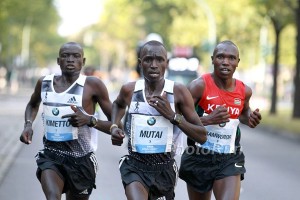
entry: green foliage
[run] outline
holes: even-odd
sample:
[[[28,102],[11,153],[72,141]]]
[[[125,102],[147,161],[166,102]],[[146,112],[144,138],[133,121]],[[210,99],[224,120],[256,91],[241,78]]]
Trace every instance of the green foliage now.
[[[249,1],[229,1],[225,3],[221,0],[216,0],[214,1],[208,1],[210,6],[214,13],[216,19],[217,29],[217,33],[218,41],[227,40],[231,40],[235,42],[239,47],[240,51],[241,61],[240,66],[243,68],[251,67],[258,62],[259,57],[258,53],[253,54],[253,52],[258,52],[259,40],[259,32],[262,25],[261,23],[262,19],[255,11],[255,7],[250,5]]]
[[[0,23],[1,29],[0,38],[0,42],[2,49],[0,56],[0,63],[5,65],[6,67],[10,68],[17,64],[16,62],[16,58],[20,57],[24,44],[29,44],[29,57],[26,65],[39,65],[45,66],[49,61],[51,56],[52,61],[53,59],[54,52],[57,52],[57,44],[61,42],[61,40],[56,33],[59,17],[53,4],[53,0],[36,1],[34,0],[21,1],[15,0],[1,0],[0,5]],[[25,32],[28,35],[24,35]]]
[[[210,22],[207,15],[207,8],[203,5],[206,4],[212,13],[215,21],[216,29],[216,37],[217,41],[228,39],[232,40],[239,46],[241,58],[240,68],[247,68],[257,64],[262,56],[266,58],[268,62],[272,62],[272,51],[274,44],[274,34],[270,25],[270,21],[263,12],[275,6],[275,11],[283,9],[283,13],[287,13],[284,4],[287,0],[280,0],[280,2],[268,0],[256,0],[234,1],[225,2],[221,0],[208,1],[202,0],[188,0],[184,1],[178,0],[150,0],[146,1],[142,0],[107,0],[99,24],[90,29],[94,32],[98,32],[102,36],[95,38],[94,43],[98,52],[102,52],[107,51],[106,55],[115,56],[119,54],[118,49],[121,43],[126,52],[127,61],[131,67],[136,63],[135,50],[138,41],[143,40],[147,34],[154,32],[161,35],[169,51],[176,45],[193,47],[198,57],[202,58],[202,65],[209,66],[211,62],[209,53],[211,49],[209,42],[210,34]],[[291,45],[293,46],[293,42],[290,38],[288,43],[283,43],[281,55],[284,59],[282,61],[293,64]],[[260,41],[261,37],[260,32],[263,26],[268,27],[267,40],[265,45],[261,46]],[[287,32],[283,33],[283,37],[288,38],[294,35],[291,27]],[[290,49],[290,51],[285,50]]]
[[[170,40],[171,44],[175,45],[184,46],[198,46],[201,42],[202,41],[206,39],[207,32],[206,25],[207,24],[203,23],[205,18],[203,17],[202,19],[198,18],[193,18],[190,16],[177,16],[179,17],[175,18],[170,28],[170,32],[174,34],[169,34],[170,36]]]
[[[84,30],[78,35],[71,38],[86,45],[88,55],[90,55],[89,61],[97,65],[101,63],[107,67],[111,63],[125,63],[130,67],[134,67],[136,62],[136,48],[138,41],[145,39],[147,34],[154,32],[161,35],[169,51],[176,45],[193,47],[197,55],[201,60],[203,66],[211,66],[210,53],[211,47],[209,43],[210,31],[207,9],[204,4],[208,6],[214,17],[216,28],[216,37],[217,41],[228,39],[232,40],[239,46],[241,58],[240,68],[251,67],[259,62],[261,56],[265,57],[268,63],[272,63],[273,51],[275,34],[272,30],[270,18],[265,16],[277,17],[282,22],[295,22],[290,7],[296,8],[296,0],[254,0],[230,1],[216,0],[212,1],[204,0],[121,0],[106,0],[99,23]],[[23,28],[30,25],[30,60],[37,65],[44,65],[57,56],[57,50],[63,41],[56,33],[59,17],[51,0],[38,1],[32,0],[23,1],[15,0],[0,0],[0,41],[2,48],[0,56],[0,63],[12,64],[17,56],[21,54]],[[294,51],[295,25],[291,24],[283,30],[280,55],[281,62],[292,67],[295,61]],[[268,28],[267,42],[261,48],[260,41],[260,32],[262,25]]]
[[[195,1],[188,0],[186,1],[167,1],[153,0],[151,1],[144,1],[144,7],[142,13],[145,17],[146,20],[144,24],[144,28],[147,33],[155,32],[160,34],[163,38],[165,43],[169,48],[171,47],[170,38],[170,34],[184,34],[189,31],[187,31],[186,27],[180,31],[175,30],[175,32],[171,32],[171,28],[175,20],[181,17],[185,18],[186,17],[190,19],[195,19],[195,15],[193,16],[196,5]]]

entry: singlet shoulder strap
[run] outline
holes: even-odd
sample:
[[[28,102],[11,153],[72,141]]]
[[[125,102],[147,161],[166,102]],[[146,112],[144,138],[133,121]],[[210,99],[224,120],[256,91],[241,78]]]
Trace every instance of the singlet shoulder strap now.
[[[164,91],[166,91],[168,93],[173,93],[174,83],[175,82],[167,79],[165,79]]]
[[[51,75],[46,75],[43,80],[45,81],[49,80],[53,80],[53,78],[55,74],[49,74]]]
[[[134,92],[136,92],[144,89],[144,80],[137,80],[135,86]]]
[[[77,79],[77,83],[82,86],[84,86],[85,80],[86,82],[86,77],[88,76],[80,74],[79,78]]]

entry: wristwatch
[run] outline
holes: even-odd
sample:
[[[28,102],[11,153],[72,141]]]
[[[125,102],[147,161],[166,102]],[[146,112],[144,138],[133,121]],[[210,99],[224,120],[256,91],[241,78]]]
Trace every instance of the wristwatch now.
[[[175,115],[173,119],[169,121],[174,125],[178,125],[182,122],[183,118],[183,116],[177,113],[175,113]]]
[[[88,126],[91,127],[95,127],[97,124],[97,118],[96,118],[93,116],[91,116]]]

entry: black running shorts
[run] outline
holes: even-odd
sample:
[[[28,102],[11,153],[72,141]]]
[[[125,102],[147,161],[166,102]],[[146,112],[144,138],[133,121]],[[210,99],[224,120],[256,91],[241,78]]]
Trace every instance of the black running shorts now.
[[[178,169],[175,160],[170,161],[168,164],[146,165],[132,158],[125,156],[120,161],[120,171],[124,187],[129,184],[133,182],[137,181],[143,184],[148,191],[149,195],[149,200],[155,200],[159,199],[166,200],[174,200],[175,196],[174,190],[177,182],[178,174]]]
[[[62,154],[58,154],[54,152],[47,150],[41,150],[36,156],[36,160],[38,168],[36,173],[39,180],[41,180],[41,174],[43,170],[50,169],[54,170],[62,179],[65,183],[64,190],[63,188],[63,193],[70,191],[76,195],[90,195],[93,189],[96,188],[95,181],[97,170],[98,165],[96,157],[94,153],[92,152],[82,157],[76,158]]]
[[[183,180],[196,191],[202,193],[207,192],[211,190],[213,186],[214,180],[218,180],[230,176],[241,175],[241,180],[243,180],[246,170],[244,166],[245,160],[244,155],[242,151],[238,151],[233,154],[226,154],[210,153],[204,151],[206,150],[193,146],[188,146],[185,150],[181,158],[181,162],[179,172],[179,177]]]

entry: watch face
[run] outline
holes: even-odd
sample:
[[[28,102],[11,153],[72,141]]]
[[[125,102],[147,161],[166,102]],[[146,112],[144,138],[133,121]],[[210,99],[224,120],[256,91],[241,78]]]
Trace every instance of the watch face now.
[[[177,116],[177,114],[175,118],[176,124],[179,124],[179,120]]]
[[[97,122],[97,119],[96,118],[92,116],[90,120],[90,122],[89,126],[95,126]]]
[[[96,121],[97,122],[95,117],[92,117],[92,124],[95,125],[96,125]]]
[[[175,118],[174,120],[179,124],[180,124],[182,120],[181,115],[177,114],[176,113]]]
[[[176,125],[177,125],[181,123],[183,118],[183,116],[179,114],[176,113],[173,119],[169,121],[173,124]]]

